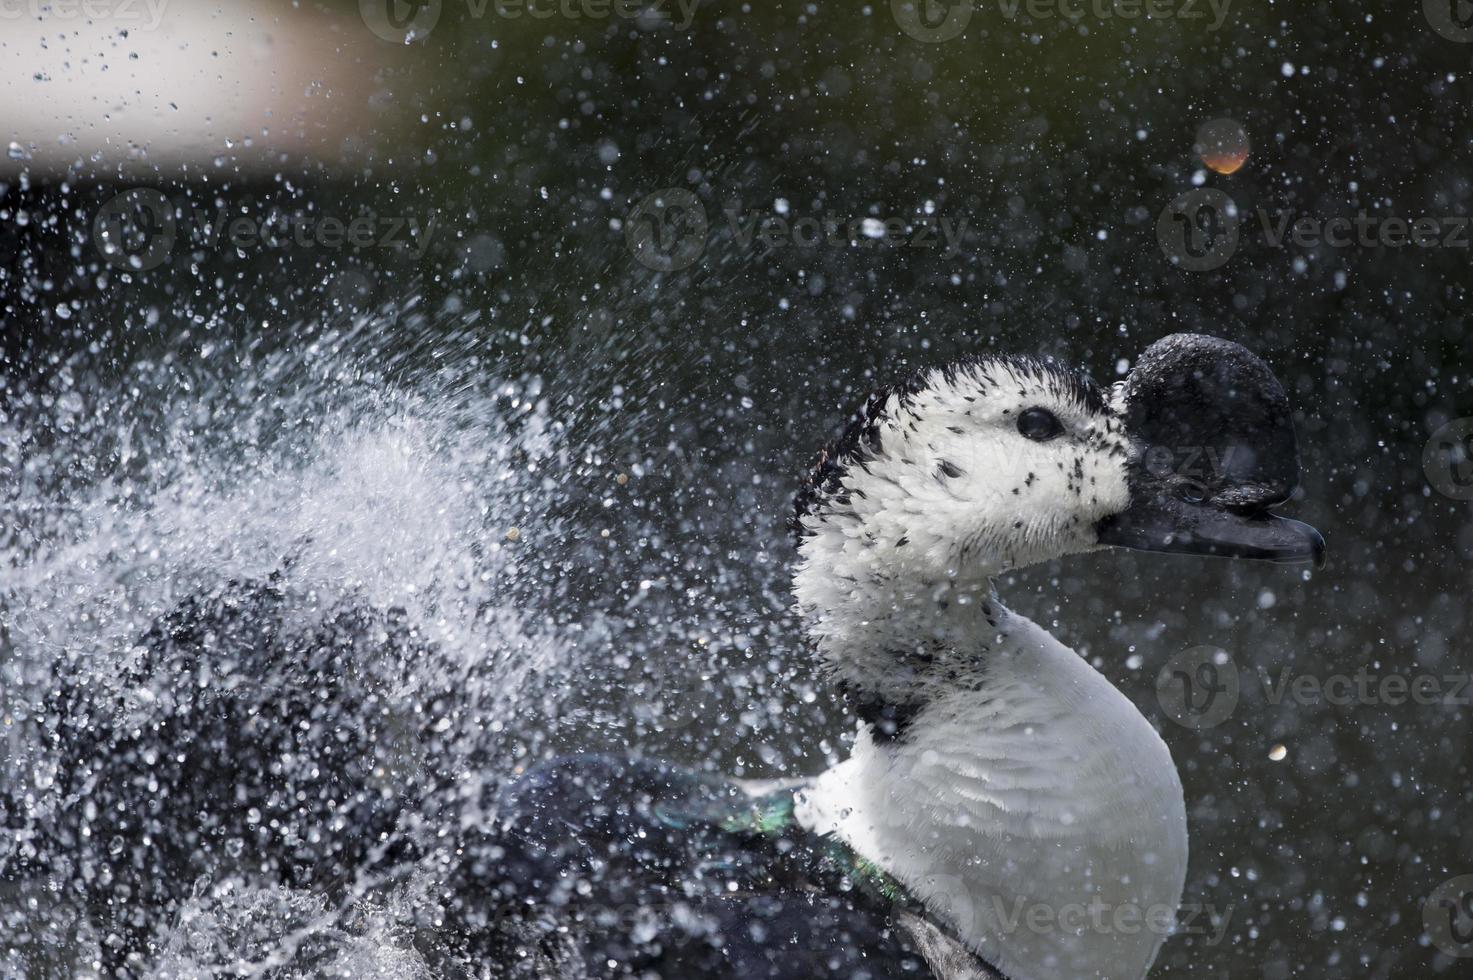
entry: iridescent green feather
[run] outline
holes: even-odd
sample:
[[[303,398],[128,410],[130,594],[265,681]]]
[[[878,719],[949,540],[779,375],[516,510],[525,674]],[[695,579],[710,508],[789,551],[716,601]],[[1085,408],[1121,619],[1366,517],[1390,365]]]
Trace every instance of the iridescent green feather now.
[[[733,833],[754,833],[765,836],[781,835],[795,825],[794,811],[795,805],[792,792],[780,792],[753,800],[750,808],[729,816],[721,822],[722,830]]]
[[[847,879],[851,885],[871,892],[889,903],[898,905],[911,903],[910,896],[900,882],[873,862],[861,857],[838,837],[827,837],[816,857],[817,868],[827,875],[837,874]],[[722,822],[722,829],[735,833],[755,833],[767,836],[781,836],[798,830],[795,815],[795,800],[791,791],[784,791],[754,800],[751,808]]]
[[[654,808],[662,823],[675,828],[686,829],[702,823],[729,834],[755,836],[770,840],[788,837],[796,847],[786,852],[786,861],[797,861],[808,868],[807,876],[813,885],[842,889],[857,888],[895,906],[912,906],[913,901],[901,883],[873,862],[859,856],[839,837],[818,838],[802,828],[796,820],[794,793],[789,789],[753,799],[727,796],[723,798],[660,803]],[[726,863],[718,860],[715,866]]]

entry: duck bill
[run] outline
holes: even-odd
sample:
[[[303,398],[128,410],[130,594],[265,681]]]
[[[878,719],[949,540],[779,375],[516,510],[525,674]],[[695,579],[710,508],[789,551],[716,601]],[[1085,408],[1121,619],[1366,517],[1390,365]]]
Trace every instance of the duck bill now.
[[[1265,513],[1248,516],[1206,503],[1193,503],[1155,494],[1138,500],[1126,511],[1106,519],[1098,527],[1099,544],[1144,551],[1215,556],[1287,563],[1313,562],[1316,567],[1324,567],[1325,542],[1320,532],[1305,523]]]

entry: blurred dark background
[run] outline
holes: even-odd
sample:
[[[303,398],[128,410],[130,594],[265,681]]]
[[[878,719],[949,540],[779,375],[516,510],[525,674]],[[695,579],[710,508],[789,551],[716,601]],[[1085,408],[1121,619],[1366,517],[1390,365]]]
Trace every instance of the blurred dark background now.
[[[1226,724],[1198,733],[1167,722],[1154,699],[1155,670],[1168,655],[1200,643],[1228,650],[1242,670],[1464,674],[1473,669],[1464,632],[1473,525],[1467,504],[1428,485],[1421,457],[1429,436],[1446,421],[1470,414],[1470,245],[1274,245],[1259,212],[1324,219],[1436,217],[1445,235],[1473,209],[1472,45],[1418,6],[1234,3],[1199,18],[1009,17],[1002,5],[699,3],[685,29],[648,14],[635,19],[479,15],[449,0],[424,36],[394,44],[371,12],[382,4],[267,4],[188,21],[171,34],[100,22],[23,24],[0,49],[46,63],[0,89],[0,413],[40,432],[63,388],[84,398],[140,361],[214,359],[225,374],[264,352],[304,349],[325,331],[357,322],[405,373],[476,357],[504,377],[538,376],[606,470],[636,472],[612,543],[560,542],[578,602],[618,609],[646,580],[722,619],[741,642],[658,643],[612,657],[568,719],[527,719],[555,731],[558,746],[632,745],[751,776],[813,772],[841,748],[853,725],[804,659],[786,612],[787,500],[811,455],[874,384],[965,352],[998,349],[1054,354],[1112,382],[1149,342],[1177,330],[1236,340],[1276,369],[1299,413],[1304,493],[1293,514],[1326,534],[1330,564],[1318,571],[1108,553],[1032,570],[998,586],[1159,718],[1186,786],[1193,850],[1186,900],[1232,910],[1226,942],[1179,936],[1166,945],[1154,976],[1425,977],[1463,975],[1423,934],[1421,902],[1445,878],[1472,871],[1467,705],[1300,705],[1265,700],[1257,685]],[[195,210],[260,221],[275,212],[340,219],[371,215],[378,234],[368,247],[261,246],[198,237]],[[1217,267],[1195,272],[1172,261],[1157,219],[1197,187],[1224,191],[1242,214],[1235,251]],[[181,114],[95,69],[136,62],[163,94],[233,70],[281,81],[276,100],[232,131],[206,106]],[[743,240],[745,221],[813,217],[845,233],[775,245]],[[7,123],[21,106],[73,78],[75,110],[46,123]],[[1202,159],[1202,125],[1228,119],[1247,137],[1246,159]],[[620,491],[590,470],[554,506],[577,513]],[[103,125],[155,129],[154,150],[89,145]],[[97,230],[118,214],[143,261],[109,260]],[[916,227],[964,227],[956,253],[912,241]],[[154,191],[178,209],[172,246],[157,251]],[[877,245],[874,222],[898,219],[907,243]],[[159,50],[194,52],[151,74]]]

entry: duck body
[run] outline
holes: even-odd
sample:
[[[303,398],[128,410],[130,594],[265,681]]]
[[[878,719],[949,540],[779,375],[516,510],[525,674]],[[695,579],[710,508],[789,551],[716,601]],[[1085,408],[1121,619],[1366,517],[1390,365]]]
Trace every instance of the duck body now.
[[[751,787],[657,762],[588,755],[562,758],[538,767],[497,792],[488,804],[497,814],[466,844],[456,893],[479,898],[464,908],[457,933],[475,938],[467,953],[507,977],[634,977],[805,980],[819,978],[929,976],[924,941],[913,929],[921,910],[908,901],[893,878],[859,857],[837,837],[815,833],[796,819],[798,786],[754,794]],[[993,976],[967,953],[977,978]]]
[[[482,961],[541,964],[546,976],[565,976],[570,957],[594,975],[696,978],[801,977],[1129,977],[1143,975],[1172,926],[1187,867],[1187,830],[1182,787],[1164,742],[1129,700],[1073,651],[1036,625],[994,603],[975,655],[989,665],[984,675],[927,705],[897,734],[863,722],[850,758],[815,778],[765,792],[661,763],[587,755],[555,760],[502,789],[487,807],[497,831],[477,841],[460,894],[486,894],[478,881],[497,881],[496,946]],[[489,921],[476,921],[464,932],[485,935]]]

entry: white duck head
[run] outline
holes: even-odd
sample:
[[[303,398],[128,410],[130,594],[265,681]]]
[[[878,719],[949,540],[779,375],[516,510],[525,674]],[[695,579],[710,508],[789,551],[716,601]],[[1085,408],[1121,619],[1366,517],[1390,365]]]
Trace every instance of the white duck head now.
[[[1320,561],[1324,542],[1311,527],[1271,515],[1268,509],[1287,500],[1297,483],[1298,459],[1286,396],[1267,365],[1240,346],[1213,337],[1172,335],[1149,348],[1126,380],[1108,391],[1055,360],[989,355],[918,373],[908,382],[878,391],[820,457],[798,499],[794,524],[801,556],[793,586],[809,631],[845,682],[883,697],[914,696],[909,689],[928,681],[921,666],[955,640],[951,628],[971,629],[989,607],[992,577],[1011,569],[1108,546],[1285,561]],[[1163,449],[1176,459],[1193,451],[1214,464],[1205,470],[1155,466]]]

